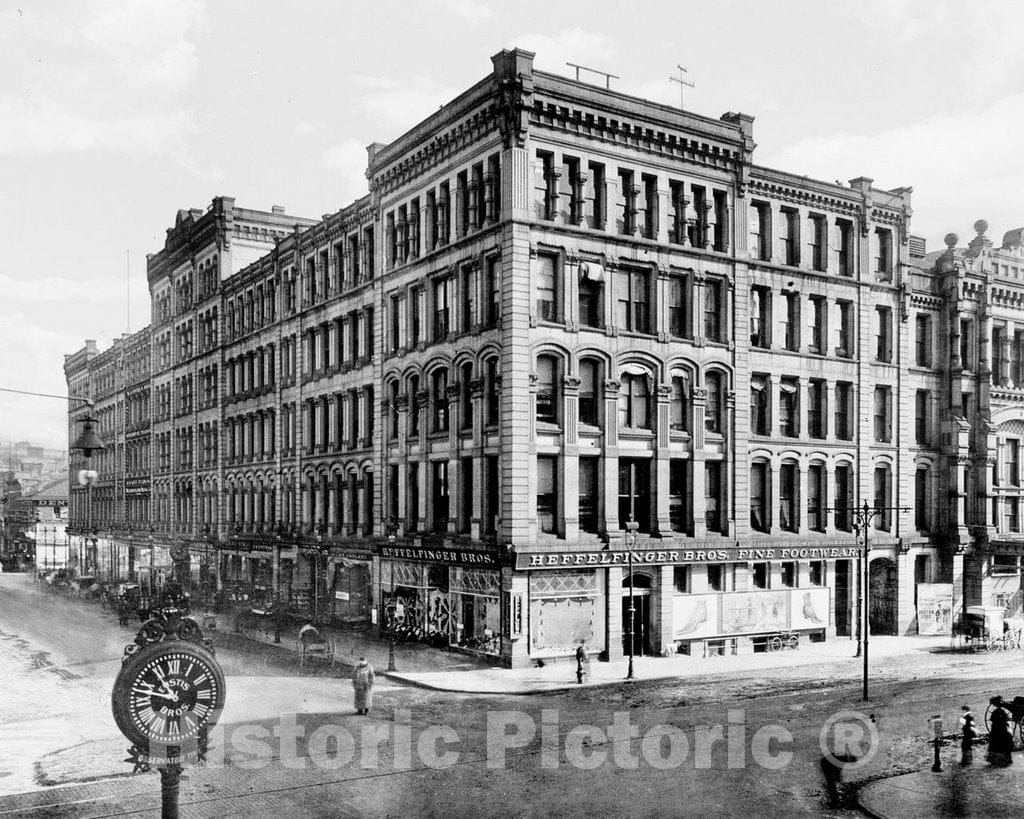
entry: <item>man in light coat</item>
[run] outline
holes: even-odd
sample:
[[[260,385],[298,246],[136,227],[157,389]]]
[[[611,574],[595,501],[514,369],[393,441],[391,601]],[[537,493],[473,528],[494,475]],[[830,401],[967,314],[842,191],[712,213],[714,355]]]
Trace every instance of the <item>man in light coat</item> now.
[[[363,656],[353,674],[354,697],[357,714],[366,715],[372,706],[372,689],[375,677],[372,667]]]

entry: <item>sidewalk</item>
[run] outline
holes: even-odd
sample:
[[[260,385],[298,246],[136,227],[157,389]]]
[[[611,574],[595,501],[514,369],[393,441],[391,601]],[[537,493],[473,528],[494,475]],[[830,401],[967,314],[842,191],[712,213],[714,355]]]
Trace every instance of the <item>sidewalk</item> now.
[[[338,641],[338,662],[353,668],[364,655],[377,673],[412,686],[455,693],[523,695],[552,693],[581,687],[576,681],[576,662],[571,657],[545,661],[543,666],[534,665],[515,669],[496,667],[472,656],[415,643],[398,642],[395,646],[395,672],[388,672],[389,642],[357,633],[328,628],[321,631]],[[805,643],[796,651],[702,658],[679,655],[671,657],[635,657],[634,662],[634,680],[679,679],[754,671],[769,672],[774,669],[820,664],[848,665],[850,670],[858,668],[861,661],[854,658],[856,642],[842,638],[820,643]],[[915,637],[873,637],[870,644],[870,660],[917,654],[930,655],[950,650],[950,637]],[[617,684],[627,680],[628,659],[600,662],[593,658],[583,686],[604,686]],[[280,648],[298,653],[296,628],[281,634]],[[271,637],[247,631],[246,636],[268,643],[274,642]]]
[[[862,788],[858,794],[859,805],[866,813],[879,819],[903,819],[920,816],[993,817],[1020,817],[1024,811],[1024,754],[1016,753],[1013,765],[1007,768],[992,768],[986,763],[984,746],[979,745],[975,751],[975,765],[962,768],[951,753],[951,759],[943,759],[943,772],[921,771],[874,782]]]

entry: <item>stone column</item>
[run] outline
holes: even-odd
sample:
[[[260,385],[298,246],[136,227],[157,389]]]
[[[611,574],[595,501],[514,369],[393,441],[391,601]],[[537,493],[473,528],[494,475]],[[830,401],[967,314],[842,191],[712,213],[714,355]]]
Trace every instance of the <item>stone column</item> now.
[[[452,407],[457,407],[460,389],[457,384],[450,384],[446,389],[446,412],[448,420],[449,447],[448,470],[448,489],[449,493],[447,531],[451,536],[457,533],[463,495],[461,484],[462,480],[459,459],[459,439],[458,435],[459,419],[453,416]]]
[[[564,439],[558,477],[558,487],[561,500],[558,511],[559,520],[557,528],[568,542],[577,541],[579,534],[579,449],[578,426],[578,396],[581,380],[575,376],[567,376],[563,379],[562,400],[562,414]]]
[[[672,530],[670,518],[669,497],[671,463],[670,442],[670,407],[673,388],[669,385],[657,385],[655,392],[655,447],[653,465],[653,473],[657,503],[654,530],[663,536],[669,536]]]
[[[707,389],[694,387],[692,391],[692,430],[692,476],[691,487],[693,530],[693,538],[698,539],[706,538],[706,491],[705,468],[705,415],[707,403]]]

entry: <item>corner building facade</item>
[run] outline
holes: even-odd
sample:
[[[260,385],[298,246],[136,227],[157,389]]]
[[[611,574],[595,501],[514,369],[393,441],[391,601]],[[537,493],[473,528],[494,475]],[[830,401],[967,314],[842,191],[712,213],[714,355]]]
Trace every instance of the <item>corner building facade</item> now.
[[[170,537],[211,543],[219,586],[244,584],[333,619],[391,629],[514,665],[572,655],[581,641],[608,658],[670,652],[709,654],[765,650],[769,636],[795,630],[806,641],[853,635],[856,627],[858,541],[850,506],[892,507],[870,529],[873,633],[913,632],[915,583],[939,579],[952,565],[917,503],[934,510],[939,472],[928,473],[923,496],[907,497],[915,465],[939,470],[939,452],[913,442],[917,389],[940,390],[935,372],[913,366],[909,333],[910,189],[878,190],[864,177],[845,185],[822,183],[755,165],[752,117],[732,112],[714,120],[535,70],[528,51],[495,54],[492,73],[391,144],[368,147],[369,196],[316,223],[281,216],[273,248],[246,266],[223,267],[207,305],[218,310],[207,329],[197,313],[194,377],[214,366],[207,404],[172,416],[153,436],[171,434],[170,452],[192,451],[190,470],[153,468],[150,513]],[[175,403],[188,388],[177,372],[155,367],[151,382]],[[171,312],[178,303],[168,267]]]

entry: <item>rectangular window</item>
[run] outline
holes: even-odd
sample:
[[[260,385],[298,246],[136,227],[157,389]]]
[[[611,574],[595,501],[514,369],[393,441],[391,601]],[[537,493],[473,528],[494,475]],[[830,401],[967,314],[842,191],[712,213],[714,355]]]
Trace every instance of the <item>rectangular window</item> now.
[[[727,192],[716,190],[713,194],[713,207],[715,218],[713,229],[712,249],[719,252],[726,252],[728,248],[729,210]]]
[[[449,512],[448,462],[444,460],[431,463],[432,475],[432,507],[431,512],[432,528],[435,533],[442,533],[447,531]]]
[[[769,435],[769,383],[767,375],[754,373],[751,378],[751,429],[753,434],[760,435]]]
[[[1006,470],[1007,482],[1012,486],[1020,486],[1019,452],[1020,448],[1020,443],[1018,439],[1008,439],[1006,443]]]
[[[750,249],[755,260],[771,261],[771,209],[769,203],[752,201],[750,212]]]
[[[690,189],[691,193],[693,219],[688,219],[688,237],[691,246],[701,249],[710,249],[710,244],[708,240],[707,199],[706,190],[703,186],[691,185]]]
[[[970,354],[971,346],[971,338],[973,325],[970,320],[960,320],[960,341],[959,350],[961,366],[962,370],[968,370],[972,369],[972,358]]]
[[[874,390],[874,435],[876,442],[890,443],[892,438],[891,423],[891,388],[887,386],[876,386]]]
[[[462,303],[460,332],[467,332],[471,331],[476,320],[476,295],[477,282],[476,267],[473,263],[463,266],[461,270],[461,295]]]
[[[484,269],[484,286],[483,293],[484,325],[488,327],[495,327],[500,316],[500,286],[498,262],[500,257],[490,256],[485,260]]]
[[[853,258],[853,226],[851,221],[839,219],[836,223],[836,237],[837,271],[840,276],[852,277],[854,271]]]
[[[887,363],[892,361],[892,313],[890,308],[886,306],[876,306],[876,348],[875,357],[878,361]]]
[[[932,359],[931,316],[924,314],[917,314],[915,322],[915,363],[920,367],[931,367]]]
[[[770,347],[771,310],[771,291],[770,287],[754,286],[751,289],[750,318],[750,340],[751,346],[766,349]]]
[[[603,291],[603,284],[604,278],[603,267],[593,262],[585,262],[580,265],[579,290],[579,317],[581,326],[600,328],[604,326],[603,319],[604,308]]]
[[[546,533],[556,533],[557,494],[556,485],[557,480],[556,475],[557,458],[550,456],[537,456],[537,517],[539,531]]]
[[[579,371],[580,380],[578,406],[579,423],[596,427],[599,423],[599,372],[597,360],[591,359],[585,359],[580,362]]]
[[[919,531],[926,532],[930,529],[928,521],[928,469],[920,466],[915,473],[915,526]]]
[[[411,295],[412,313],[411,334],[410,343],[412,347],[416,347],[424,340],[425,308],[425,292],[423,287],[417,287],[412,290]]]
[[[827,353],[827,299],[823,296],[810,296],[811,318],[809,352],[823,355]]]
[[[707,567],[707,585],[710,590],[719,592],[724,590],[725,568],[725,564],[709,564]]]
[[[459,515],[459,531],[463,534],[471,534],[472,528],[474,488],[473,483],[473,457],[465,457],[460,460],[459,479],[460,483],[459,490],[460,494]]]
[[[837,306],[839,321],[837,332],[837,341],[836,354],[841,357],[852,357],[854,349],[854,331],[853,306],[852,302],[844,300],[837,300]]]
[[[799,382],[797,378],[791,377],[784,377],[780,379],[779,426],[779,431],[782,436],[789,437],[799,437]]]
[[[620,183],[621,211],[618,221],[618,233],[625,235],[633,235],[637,225],[637,198],[639,194],[639,189],[634,183],[634,171],[620,168],[618,172]]]
[[[684,533],[689,532],[688,522],[689,518],[688,510],[689,506],[688,502],[689,490],[688,472],[690,465],[687,459],[671,459],[670,464],[669,491],[669,517],[672,531]]]
[[[824,561],[817,560],[815,561],[810,561],[808,566],[809,570],[808,575],[809,584],[813,586],[821,586],[825,584],[824,575]]]
[[[781,564],[780,578],[782,587],[794,588],[796,584],[796,563],[792,561],[786,561]]]
[[[1013,533],[1020,533],[1020,528],[1019,497],[1007,497],[1007,522],[1009,531]]]
[[[826,436],[827,402],[827,393],[826,382],[822,379],[810,379],[809,386],[808,431],[810,437],[823,440]]]
[[[780,210],[783,222],[783,229],[780,238],[782,263],[791,266],[796,266],[800,264],[800,237],[799,212],[795,209],[785,207]]]
[[[655,175],[642,174],[643,200],[642,226],[643,236],[649,239],[658,239],[658,181]]]
[[[618,286],[618,308],[617,323],[619,328],[628,332],[649,333],[649,274],[647,270],[632,268],[623,268],[619,275]]]
[[[892,233],[889,229],[875,228],[875,247],[876,251],[875,262],[875,269],[877,278],[882,281],[891,281],[892,275]]]
[[[767,589],[769,586],[769,564],[766,562],[758,562],[752,564],[751,582],[753,587],[759,589]]]
[[[408,465],[407,480],[407,513],[406,517],[409,531],[413,532],[418,531],[419,525],[419,463]]]
[[[451,283],[451,278],[443,278],[434,281],[433,287],[434,305],[434,331],[433,336],[434,340],[444,340],[451,331],[450,317],[451,297],[450,299]]]
[[[842,440],[852,440],[853,436],[852,414],[853,410],[853,385],[849,382],[837,382],[835,392],[836,405],[835,418],[835,430],[836,438]]]
[[[674,591],[677,593],[689,593],[691,588],[690,580],[691,576],[690,566],[675,566],[673,569],[673,579]]]
[[[705,462],[705,522],[707,531],[720,533],[722,529],[720,502],[722,486],[721,475],[721,462]]]
[[[558,320],[556,290],[558,257],[554,254],[541,253],[537,255],[535,286],[535,312],[537,319],[554,322]]]
[[[679,338],[689,338],[688,327],[688,317],[689,307],[687,299],[688,292],[687,287],[687,279],[682,276],[672,276],[669,281],[669,331],[672,336]]]
[[[485,457],[485,474],[486,486],[485,497],[486,507],[484,511],[482,526],[484,534],[492,536],[496,533],[498,520],[500,513],[498,465],[498,457],[489,455]]]
[[[650,532],[650,461],[645,459],[637,459],[621,458],[619,462],[619,527],[625,529],[625,524],[631,520],[639,525],[639,532]]]
[[[791,351],[798,351],[800,347],[800,301],[799,294],[792,292],[785,293],[786,305],[786,313],[784,329],[785,331],[785,349]]]
[[[589,174],[584,186],[586,225],[592,229],[601,230],[605,228],[607,210],[606,197],[605,166],[601,163],[589,162],[588,166]]]
[[[811,214],[809,218],[811,225],[811,233],[809,245],[810,257],[812,269],[816,271],[825,271],[827,266],[827,220],[824,215],[816,214]]]
[[[926,390],[917,390],[915,396],[915,440],[918,445],[928,445],[929,418],[930,391]]]
[[[704,335],[707,340],[720,342],[724,340],[725,327],[724,314],[724,293],[722,281],[715,279],[708,279],[704,285],[705,308],[704,313]]]
[[[599,529],[599,488],[601,484],[599,478],[599,459],[595,457],[580,457],[579,462],[579,525],[581,531],[589,533],[598,533]]]

